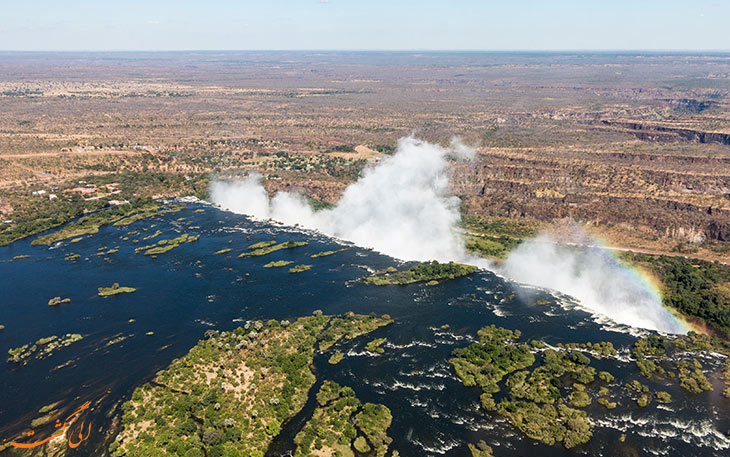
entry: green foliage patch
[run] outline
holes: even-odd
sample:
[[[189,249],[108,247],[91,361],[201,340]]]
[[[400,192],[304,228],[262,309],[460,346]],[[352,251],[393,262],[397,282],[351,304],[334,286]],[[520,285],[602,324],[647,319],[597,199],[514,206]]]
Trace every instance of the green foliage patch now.
[[[425,282],[445,280],[449,280],[475,273],[479,268],[469,265],[460,264],[452,262],[446,263],[440,263],[436,261],[423,263],[418,264],[405,271],[397,271],[393,269],[389,269],[363,278],[364,283],[371,285],[405,285],[420,282]]]

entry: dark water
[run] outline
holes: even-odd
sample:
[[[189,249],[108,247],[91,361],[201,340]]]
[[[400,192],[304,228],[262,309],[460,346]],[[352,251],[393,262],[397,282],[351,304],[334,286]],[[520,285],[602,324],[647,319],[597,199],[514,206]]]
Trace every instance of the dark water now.
[[[574,450],[541,445],[525,437],[502,418],[479,412],[479,390],[461,386],[447,362],[452,349],[469,345],[480,327],[491,324],[522,330],[524,340],[541,339],[549,343],[610,341],[626,355],[635,338],[627,333],[605,329],[582,310],[559,305],[568,299],[513,285],[488,272],[434,286],[368,287],[355,280],[371,270],[399,264],[392,258],[352,246],[333,256],[311,259],[311,253],[342,248],[342,244],[320,235],[251,220],[203,205],[189,204],[187,210],[136,223],[126,228],[108,227],[76,244],[64,242],[49,249],[22,241],[0,249],[0,323],[7,327],[0,334],[0,352],[51,335],[80,332],[86,338],[41,360],[31,359],[25,367],[1,362],[0,440],[14,437],[28,426],[40,407],[58,401],[70,412],[89,399],[94,405],[83,413],[83,420],[92,424],[91,437],[68,455],[98,455],[119,405],[137,387],[191,348],[207,329],[231,330],[246,320],[295,318],[319,309],[328,315],[347,312],[390,314],[397,323],[341,347],[349,355],[338,366],[329,366],[326,353],[315,358],[318,383],[327,378],[353,388],[362,401],[383,403],[393,411],[392,444],[403,456],[469,456],[466,443],[484,439],[498,456],[527,455],[723,455],[730,446],[725,434],[730,430],[730,403],[721,397],[721,379],[712,378],[716,391],[690,396],[673,385],[654,384],[640,377],[633,363],[610,360],[592,361],[596,370],[608,370],[624,383],[636,378],[654,390],[667,390],[674,398],[668,408],[658,407],[656,400],[641,410],[626,395],[618,394],[619,407],[610,412],[595,403],[586,409],[597,422],[591,442]],[[140,231],[139,239],[159,229],[164,233],[151,242],[185,233],[200,233],[200,239],[154,258],[134,253],[134,248],[148,243],[142,240],[136,245],[120,239],[130,231]],[[306,247],[276,252],[265,257],[238,259],[237,254],[253,243],[269,239],[310,241]],[[302,413],[285,428],[269,454],[279,455],[289,449],[297,426],[307,419],[314,405],[311,401]],[[285,268],[262,268],[265,263],[282,258],[315,265],[310,271],[291,276]],[[137,292],[103,299],[96,295],[96,288],[116,283],[137,288]],[[384,356],[366,354],[364,344],[374,337],[387,337]],[[69,297],[72,303],[50,308],[46,303],[53,296]],[[100,247],[112,248],[119,245],[119,252],[107,257],[94,255]],[[705,368],[718,368],[722,358],[703,358]],[[112,337],[134,334],[119,344],[103,347]],[[68,252],[82,254],[76,263],[63,260]],[[551,301],[548,306],[532,306],[537,298]],[[52,425],[38,430],[38,436],[48,436]],[[7,262],[17,255],[31,255],[28,259]],[[214,252],[229,247],[232,252],[214,256]],[[618,441],[622,433],[628,435],[624,444]]]

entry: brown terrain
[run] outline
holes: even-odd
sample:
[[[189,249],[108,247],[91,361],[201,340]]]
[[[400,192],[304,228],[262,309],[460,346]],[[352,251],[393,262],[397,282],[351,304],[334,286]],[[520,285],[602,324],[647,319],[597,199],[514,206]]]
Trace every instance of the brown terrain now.
[[[454,164],[452,183],[466,214],[482,218],[506,218],[560,228],[572,221],[584,223],[617,247],[729,262],[730,253],[730,55],[621,54],[393,53],[198,53],[4,53],[0,54],[0,219],[12,220],[15,210],[47,197],[31,192],[73,186],[90,176],[132,172],[142,174],[241,176],[254,168],[264,175],[269,190],[298,189],[321,200],[335,202],[346,185],[356,178],[362,166],[390,152],[399,137],[412,134],[445,144],[454,134],[479,147],[476,161]],[[185,189],[150,188],[153,195],[175,195]]]

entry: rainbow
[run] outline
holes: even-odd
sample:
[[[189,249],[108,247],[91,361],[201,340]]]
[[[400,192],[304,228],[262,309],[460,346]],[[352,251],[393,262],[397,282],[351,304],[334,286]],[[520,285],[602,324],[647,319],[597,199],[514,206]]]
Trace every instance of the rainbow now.
[[[699,333],[706,333],[706,331],[700,324],[692,323],[685,319],[675,310],[667,307],[663,305],[663,299],[661,293],[662,286],[658,279],[640,267],[630,265],[620,260],[617,255],[618,249],[612,248],[608,242],[592,234],[591,237],[595,241],[595,245],[590,245],[587,247],[598,248],[605,261],[622,269],[625,274],[626,280],[630,281],[644,291],[652,304],[664,310],[668,319],[667,325],[673,329],[671,333],[685,334],[691,331],[695,331]]]

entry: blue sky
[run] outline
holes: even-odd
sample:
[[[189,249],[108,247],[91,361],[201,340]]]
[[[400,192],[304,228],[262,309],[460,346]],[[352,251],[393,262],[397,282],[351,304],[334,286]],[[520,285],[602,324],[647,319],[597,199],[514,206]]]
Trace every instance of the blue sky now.
[[[263,0],[259,1],[205,0],[115,0],[0,0],[0,50],[269,50],[273,49],[396,50],[730,50],[730,0],[677,0],[480,0]]]

